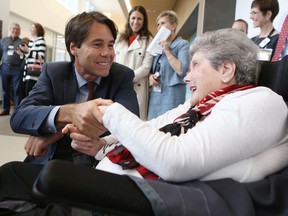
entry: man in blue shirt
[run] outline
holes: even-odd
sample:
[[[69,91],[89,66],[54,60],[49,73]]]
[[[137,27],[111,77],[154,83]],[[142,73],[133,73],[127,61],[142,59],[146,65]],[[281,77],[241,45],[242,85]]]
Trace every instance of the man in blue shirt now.
[[[11,88],[13,88],[12,94],[14,106],[14,111],[20,103],[21,99],[21,81],[23,65],[22,66],[23,61],[23,57],[21,58],[19,54],[19,47],[22,43],[22,39],[19,36],[21,32],[20,25],[16,23],[12,23],[10,26],[10,36],[6,37],[1,40],[0,47],[0,62],[2,59],[1,71],[2,69],[2,111],[0,112],[0,116],[9,115],[10,111],[10,98]]]

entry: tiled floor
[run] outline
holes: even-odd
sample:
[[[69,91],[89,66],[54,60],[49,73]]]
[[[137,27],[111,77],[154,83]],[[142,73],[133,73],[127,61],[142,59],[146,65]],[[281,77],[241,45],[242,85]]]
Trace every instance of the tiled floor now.
[[[28,136],[21,134],[17,134],[12,131],[10,127],[10,115],[8,116],[0,116],[0,165],[10,161],[21,161],[25,158],[26,154],[23,147],[28,137]]]

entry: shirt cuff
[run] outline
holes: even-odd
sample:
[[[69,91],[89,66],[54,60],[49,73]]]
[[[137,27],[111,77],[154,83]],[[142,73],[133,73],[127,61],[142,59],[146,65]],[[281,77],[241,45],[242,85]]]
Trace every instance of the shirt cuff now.
[[[55,117],[60,107],[61,106],[57,106],[52,109],[47,117],[46,121],[43,124],[43,126],[41,126],[41,131],[42,131],[46,133],[56,133],[57,131],[57,129],[55,123]]]

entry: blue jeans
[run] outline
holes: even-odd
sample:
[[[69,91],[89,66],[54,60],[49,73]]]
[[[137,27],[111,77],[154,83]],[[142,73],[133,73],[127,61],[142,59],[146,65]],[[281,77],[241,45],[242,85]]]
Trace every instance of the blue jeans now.
[[[12,96],[14,104],[14,110],[17,108],[21,101],[21,87],[23,67],[21,65],[17,66],[9,66],[5,64],[1,64],[2,78],[2,111],[4,112],[8,112],[9,114],[10,108],[10,99],[11,87],[12,89]]]

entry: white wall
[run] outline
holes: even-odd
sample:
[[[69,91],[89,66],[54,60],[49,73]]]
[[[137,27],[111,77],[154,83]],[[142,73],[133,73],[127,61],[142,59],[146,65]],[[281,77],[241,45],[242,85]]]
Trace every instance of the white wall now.
[[[55,47],[55,42],[56,34],[64,34],[65,25],[69,19],[73,16],[72,12],[67,9],[63,6],[56,0],[0,0],[0,18],[3,22],[3,37],[8,36],[9,32],[9,25],[14,22],[19,23],[21,27],[21,33],[20,37],[31,37],[30,28],[31,24],[35,22],[42,24],[45,29],[45,35],[46,45],[49,47]]]
[[[253,25],[251,18],[250,20],[250,16],[251,6],[252,0],[237,0],[236,2],[236,6],[235,19],[243,19],[248,22],[249,27],[248,32],[248,37],[250,38],[259,34],[260,30],[259,28],[254,28]],[[278,14],[274,20],[273,23],[275,28],[279,31],[281,30],[282,23],[283,21],[283,17],[288,11],[288,1],[286,0],[278,0],[280,9]]]
[[[55,32],[62,34],[64,33],[65,26],[67,21],[73,14],[67,9],[55,0],[10,0],[10,12],[17,14],[32,22],[37,22],[41,24],[46,28],[51,29]],[[3,0],[6,1],[8,0]]]

